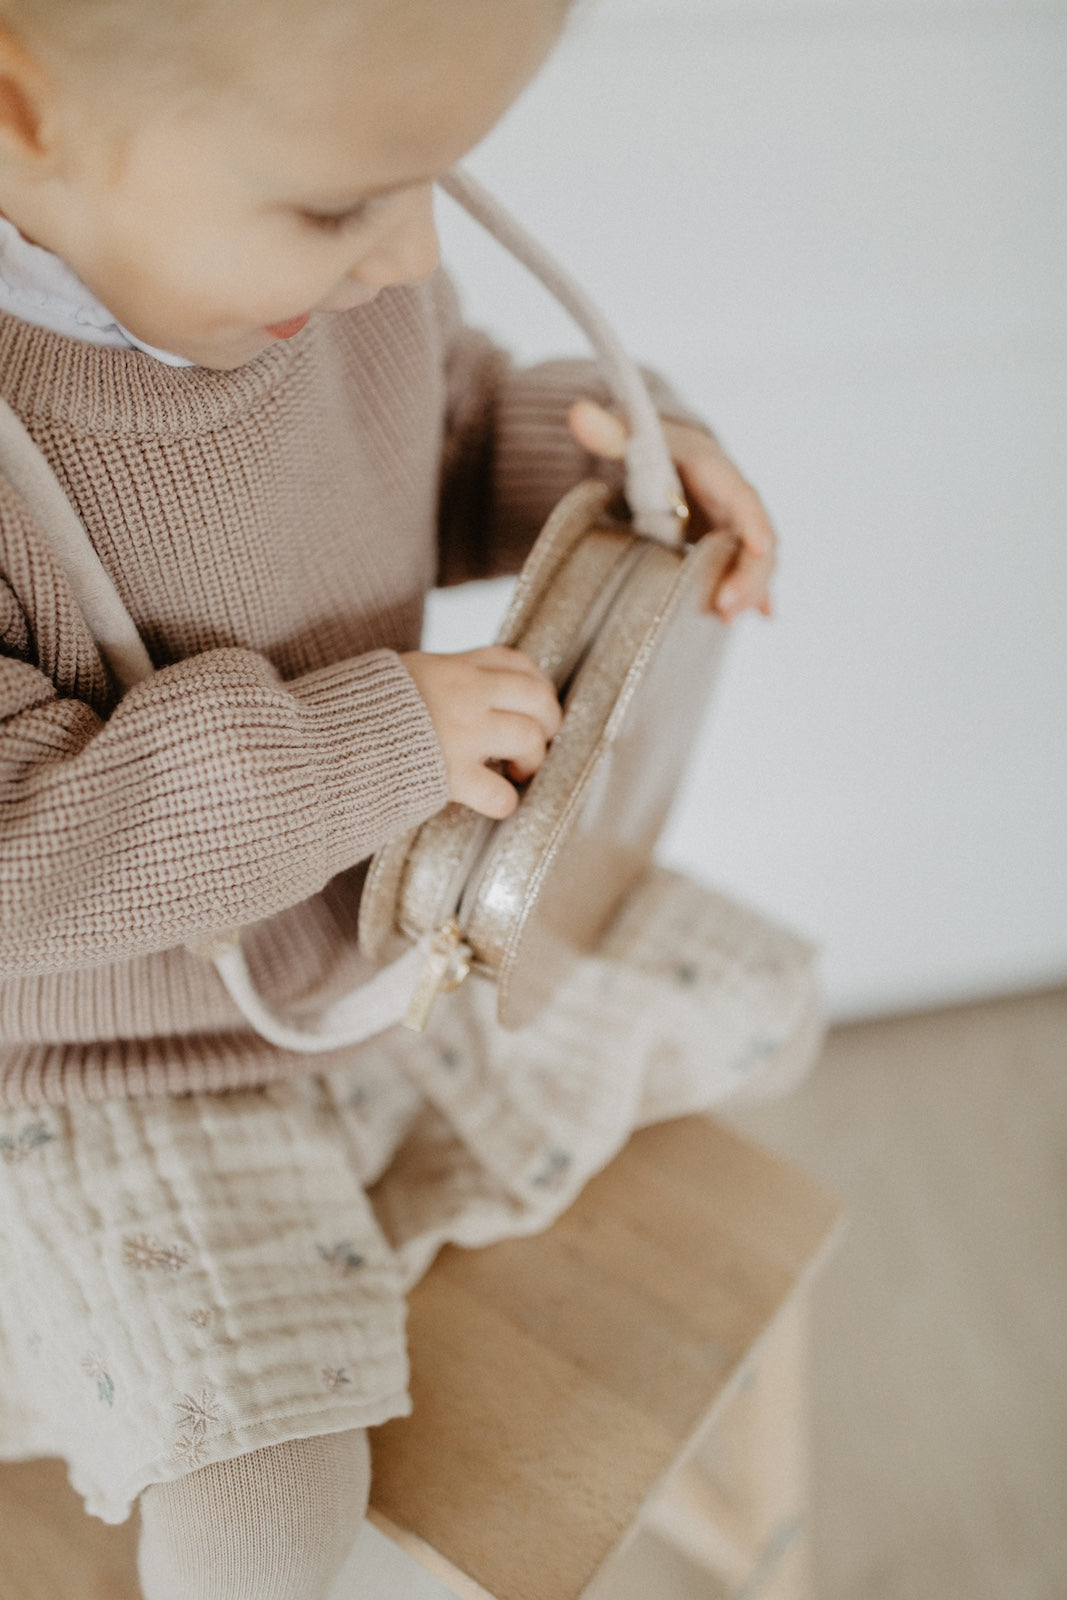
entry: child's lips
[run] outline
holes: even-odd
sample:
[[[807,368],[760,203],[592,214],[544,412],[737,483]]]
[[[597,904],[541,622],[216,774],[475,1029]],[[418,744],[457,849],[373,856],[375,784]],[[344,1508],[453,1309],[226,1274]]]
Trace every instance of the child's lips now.
[[[293,337],[305,327],[310,319],[311,312],[307,312],[283,322],[266,326],[266,331],[276,338],[285,339]]]

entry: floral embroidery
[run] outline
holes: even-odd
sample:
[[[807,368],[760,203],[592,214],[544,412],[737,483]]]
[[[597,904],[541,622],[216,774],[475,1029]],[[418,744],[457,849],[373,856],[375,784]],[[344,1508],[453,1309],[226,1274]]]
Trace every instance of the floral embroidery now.
[[[317,1242],[316,1248],[322,1258],[336,1274],[343,1276],[364,1266],[364,1258],[354,1250],[351,1240],[342,1240],[329,1247]]]
[[[544,1153],[541,1166],[530,1178],[531,1186],[555,1190],[559,1188],[572,1164],[572,1156],[567,1152],[551,1146]]]
[[[202,1465],[209,1425],[221,1419],[221,1409],[214,1393],[203,1386],[194,1395],[186,1393],[175,1403],[180,1431],[175,1440],[173,1448],[173,1454],[191,1467]]]
[[[174,1442],[173,1451],[174,1456],[185,1463],[191,1468],[197,1468],[203,1464],[205,1440],[203,1436],[187,1431],[177,1436]]]
[[[106,1367],[105,1358],[97,1352],[87,1352],[82,1359],[81,1365],[84,1372],[97,1383],[98,1399],[110,1406],[114,1405],[115,1386],[112,1378]]]
[[[207,1307],[197,1307],[189,1313],[188,1319],[193,1326],[202,1329],[209,1327],[213,1318],[213,1311]]]
[[[0,1136],[0,1158],[10,1165],[27,1159],[30,1154],[47,1143],[56,1140],[56,1135],[43,1120],[37,1120],[24,1125],[15,1138],[7,1135]]]
[[[191,1252],[188,1246],[180,1243],[164,1244],[150,1235],[142,1234],[124,1239],[123,1259],[126,1266],[140,1270],[149,1270],[157,1268],[174,1273],[181,1271],[191,1260]]]
[[[345,1368],[336,1368],[324,1367],[321,1374],[325,1387],[334,1393],[352,1381]]]
[[[193,1432],[204,1433],[209,1424],[219,1421],[221,1417],[221,1410],[215,1394],[203,1386],[193,1395],[186,1393],[175,1404],[179,1417],[180,1424]]]

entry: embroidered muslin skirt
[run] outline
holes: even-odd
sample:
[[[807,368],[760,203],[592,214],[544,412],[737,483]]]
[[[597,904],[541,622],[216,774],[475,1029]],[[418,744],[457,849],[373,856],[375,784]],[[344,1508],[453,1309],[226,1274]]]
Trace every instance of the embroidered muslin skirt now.
[[[0,1458],[63,1457],[87,1510],[109,1522],[123,1522],[146,1485],[285,1439],[369,1425],[409,1412],[404,1298],[446,1240],[471,1247],[545,1228],[640,1124],[712,1107],[733,1093],[799,1077],[817,1049],[820,1036],[811,947],[795,935],[678,874],[656,867],[646,876],[594,956],[582,960],[536,1026],[508,1034],[495,1025],[492,985],[475,978],[439,1003],[426,1035],[394,1029],[353,1051],[351,1065],[247,1091],[87,1104],[0,1114]]]

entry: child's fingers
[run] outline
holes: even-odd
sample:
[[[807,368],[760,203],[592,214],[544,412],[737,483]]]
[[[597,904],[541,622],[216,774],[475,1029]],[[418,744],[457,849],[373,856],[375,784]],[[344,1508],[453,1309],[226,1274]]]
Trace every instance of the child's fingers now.
[[[481,727],[477,754],[468,754],[455,776],[451,791],[454,798],[485,815],[499,820],[512,814],[519,801],[514,785],[524,783],[534,775],[544,761],[548,741],[542,727],[534,718],[518,713],[491,711]],[[503,776],[495,769],[502,765],[508,776]]]
[[[501,820],[511,815],[520,803],[518,793],[513,784],[484,764],[479,764],[456,778],[451,790],[451,797],[480,814],[496,820]]]
[[[689,492],[700,504],[715,527],[729,530],[743,543],[747,551],[773,565],[777,541],[773,526],[758,494],[728,458],[709,455],[681,465],[683,479]]]
[[[513,669],[507,665],[499,666],[492,672],[486,672],[488,703],[491,712],[517,713],[537,722],[547,740],[557,733],[562,720],[562,710],[555,687],[549,678],[528,657],[522,656],[529,670]]]
[[[537,726],[545,741],[554,738],[561,725],[563,714],[555,689],[548,680],[541,681],[512,675],[510,684],[503,675],[491,702],[491,714],[518,715]]]
[[[708,609],[714,609],[726,620],[730,620],[749,607],[753,607],[770,616],[769,585],[772,561],[766,554],[760,555],[743,545],[734,563],[728,570],[708,604]]]
[[[729,621],[751,606],[770,616],[769,585],[775,564],[777,542],[774,528],[759,496],[730,459],[711,440],[696,454],[678,463],[691,503],[700,507],[710,526],[729,532],[739,541],[738,555],[706,605]]]
[[[493,665],[514,670],[539,670],[529,655],[520,649],[497,643],[473,648],[461,654],[482,664]]]
[[[488,721],[485,734],[485,759],[499,760],[508,764],[518,782],[524,781],[537,771],[545,759],[548,741],[541,725],[531,717],[511,712],[492,712]]]
[[[708,602],[708,609],[714,609],[728,621],[750,607],[761,610],[766,616],[770,614],[769,590],[776,559],[775,545],[761,540],[753,541],[746,537],[743,522],[740,528],[735,520],[730,529],[739,539],[737,554]]]

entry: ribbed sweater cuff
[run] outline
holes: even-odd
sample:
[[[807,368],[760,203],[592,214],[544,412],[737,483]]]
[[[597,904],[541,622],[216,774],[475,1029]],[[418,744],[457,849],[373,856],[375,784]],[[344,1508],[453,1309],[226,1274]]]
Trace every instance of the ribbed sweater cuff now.
[[[327,849],[330,875],[354,864],[387,839],[427,819],[448,801],[446,766],[427,707],[398,653],[382,648],[307,674],[288,686],[301,706],[317,770],[328,833]]]

